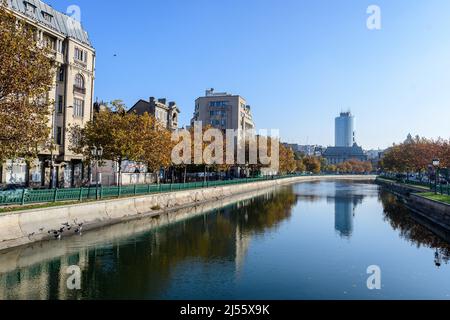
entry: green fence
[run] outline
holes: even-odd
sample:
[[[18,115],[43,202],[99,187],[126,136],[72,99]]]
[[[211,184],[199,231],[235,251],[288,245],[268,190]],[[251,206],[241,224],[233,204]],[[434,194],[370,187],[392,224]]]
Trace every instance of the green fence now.
[[[404,179],[400,179],[392,177],[386,176],[380,176],[380,178],[388,180],[406,184],[422,187],[424,187],[428,189],[432,192],[436,192],[441,194],[444,195],[450,195],[450,185],[446,184],[448,185],[438,184],[436,185],[434,181],[428,182],[422,182]]]
[[[71,201],[81,201],[124,197],[168,192],[230,185],[270,180],[284,179],[285,178],[299,176],[301,175],[290,175],[286,176],[276,176],[253,178],[228,180],[171,184],[118,186],[112,187],[97,187],[58,189],[34,190],[28,190],[6,191],[0,192],[0,205],[19,205],[56,202]]]

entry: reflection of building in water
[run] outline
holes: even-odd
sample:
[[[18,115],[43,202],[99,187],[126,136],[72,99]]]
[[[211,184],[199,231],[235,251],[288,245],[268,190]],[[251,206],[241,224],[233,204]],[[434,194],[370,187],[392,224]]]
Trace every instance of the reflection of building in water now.
[[[350,238],[353,232],[353,218],[354,220],[356,206],[362,202],[364,197],[363,195],[341,194],[337,191],[334,198],[335,208],[335,229],[341,237],[346,238]]]
[[[235,253],[235,257],[236,273],[238,276],[244,263],[245,258],[247,254],[251,239],[251,236],[248,234],[242,233],[241,228],[238,224],[236,227],[235,240],[236,246]]]
[[[335,198],[335,230],[339,233],[341,237],[351,237],[353,230],[353,225],[354,207],[352,202],[347,199],[339,198]]]
[[[70,275],[66,273],[68,267],[74,265],[79,266],[82,272],[88,269],[88,250],[81,249],[78,253],[68,256],[63,256],[58,259],[48,262],[41,263],[5,274],[0,274],[0,300],[45,300],[54,299],[63,300],[76,298],[75,293],[67,288],[67,280]]]
[[[217,272],[216,263],[225,264],[227,268],[234,268],[235,275],[239,276],[245,261],[253,235],[263,233],[267,230],[275,228],[280,222],[290,216],[290,209],[295,200],[295,194],[285,191],[275,195],[265,194],[254,199],[217,207],[221,209],[204,211],[191,208],[187,211],[183,210],[160,216],[135,220],[86,233],[82,238],[64,238],[60,241],[43,242],[38,245],[19,249],[0,255],[0,299],[116,299],[120,298],[135,299],[155,299],[170,290],[173,278],[188,277],[195,268],[204,272]],[[81,290],[68,290],[67,285],[67,267],[78,265],[82,271]]]

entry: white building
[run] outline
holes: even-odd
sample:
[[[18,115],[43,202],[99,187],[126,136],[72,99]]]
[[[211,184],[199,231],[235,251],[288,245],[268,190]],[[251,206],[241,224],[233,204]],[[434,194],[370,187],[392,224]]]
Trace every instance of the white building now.
[[[340,116],[335,119],[335,147],[352,147],[355,143],[354,118],[350,112],[342,112]]]
[[[48,124],[51,129],[51,137],[56,147],[52,150],[46,150],[42,148],[38,158],[28,168],[23,160],[7,161],[0,169],[0,184],[20,184],[25,182],[26,172],[29,172],[32,186],[46,186],[50,184],[60,187],[67,187],[79,185],[87,178],[86,169],[83,165],[83,156],[71,151],[70,138],[68,131],[69,127],[75,125],[84,126],[93,117],[93,97],[95,74],[95,63],[96,55],[87,33],[82,27],[80,22],[69,16],[57,11],[50,6],[39,0],[8,0],[7,4],[14,16],[30,25],[35,31],[38,44],[48,46],[52,51],[52,56],[56,64],[53,87],[49,91],[47,97],[49,101],[54,101],[54,105],[49,106],[51,113]]]

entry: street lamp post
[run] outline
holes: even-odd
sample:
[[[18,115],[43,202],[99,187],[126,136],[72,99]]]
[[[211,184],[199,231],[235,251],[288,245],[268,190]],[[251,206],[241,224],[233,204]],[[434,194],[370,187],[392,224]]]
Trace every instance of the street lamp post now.
[[[103,148],[100,146],[98,149],[95,145],[91,150],[91,156],[95,163],[95,175],[96,193],[96,198],[98,201],[98,164],[99,160],[102,158],[103,152]]]
[[[440,160],[438,159],[433,159],[432,163],[434,168],[435,168],[435,194],[437,194],[437,188],[439,176],[439,172]]]

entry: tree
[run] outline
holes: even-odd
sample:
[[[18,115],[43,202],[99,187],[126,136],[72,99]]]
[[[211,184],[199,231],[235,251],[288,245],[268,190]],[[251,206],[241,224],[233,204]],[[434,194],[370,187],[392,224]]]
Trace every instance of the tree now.
[[[171,159],[171,152],[174,144],[171,139],[171,135],[170,131],[160,125],[154,116],[144,113],[145,114],[139,117],[138,116],[136,130],[138,131],[136,145],[138,149],[136,152],[138,154],[137,158],[146,164],[149,172],[157,173],[158,184],[159,182],[159,171],[162,167],[166,168],[170,166],[172,162]]]
[[[386,151],[381,161],[381,165],[382,169],[388,172],[402,172],[407,173],[416,172],[421,174],[427,170],[433,159],[438,158],[441,162],[441,167],[447,167],[450,165],[449,152],[448,150],[450,141],[441,139],[434,140],[418,137],[414,138],[410,137],[404,142],[400,144],[395,144]]]
[[[295,160],[295,156],[293,150],[290,148],[285,147],[282,143],[279,146],[279,154],[280,152],[279,160],[279,164],[280,168],[279,169],[280,173],[286,174],[287,173],[291,173],[295,171],[297,167],[297,164]]]
[[[21,157],[32,158],[36,156],[41,148],[48,142],[50,133],[49,122],[50,106],[53,102],[46,97],[53,84],[54,70],[54,63],[51,57],[51,49],[35,41],[35,32],[30,25],[12,15],[6,7],[6,1],[0,1],[0,129],[0,162],[6,159]]]
[[[321,162],[319,158],[311,156],[308,156],[304,158],[303,161],[306,167],[306,171],[311,172],[315,174],[317,174],[321,172]]]
[[[296,160],[296,171],[299,172],[304,172],[306,171],[306,167],[305,164],[304,164],[302,159],[298,159],[300,160]]]
[[[141,140],[142,131],[140,127],[141,123],[138,115],[133,113],[131,114],[126,113],[125,106],[121,100],[116,100],[110,103],[112,105],[109,109],[100,111],[97,115],[82,128],[75,126],[70,129],[71,143],[72,143],[71,150],[82,155],[91,160],[91,149],[95,147],[99,148],[103,147],[103,159],[117,162],[119,175],[118,184],[121,185],[122,164],[124,160],[134,160],[138,161],[143,154]]]

